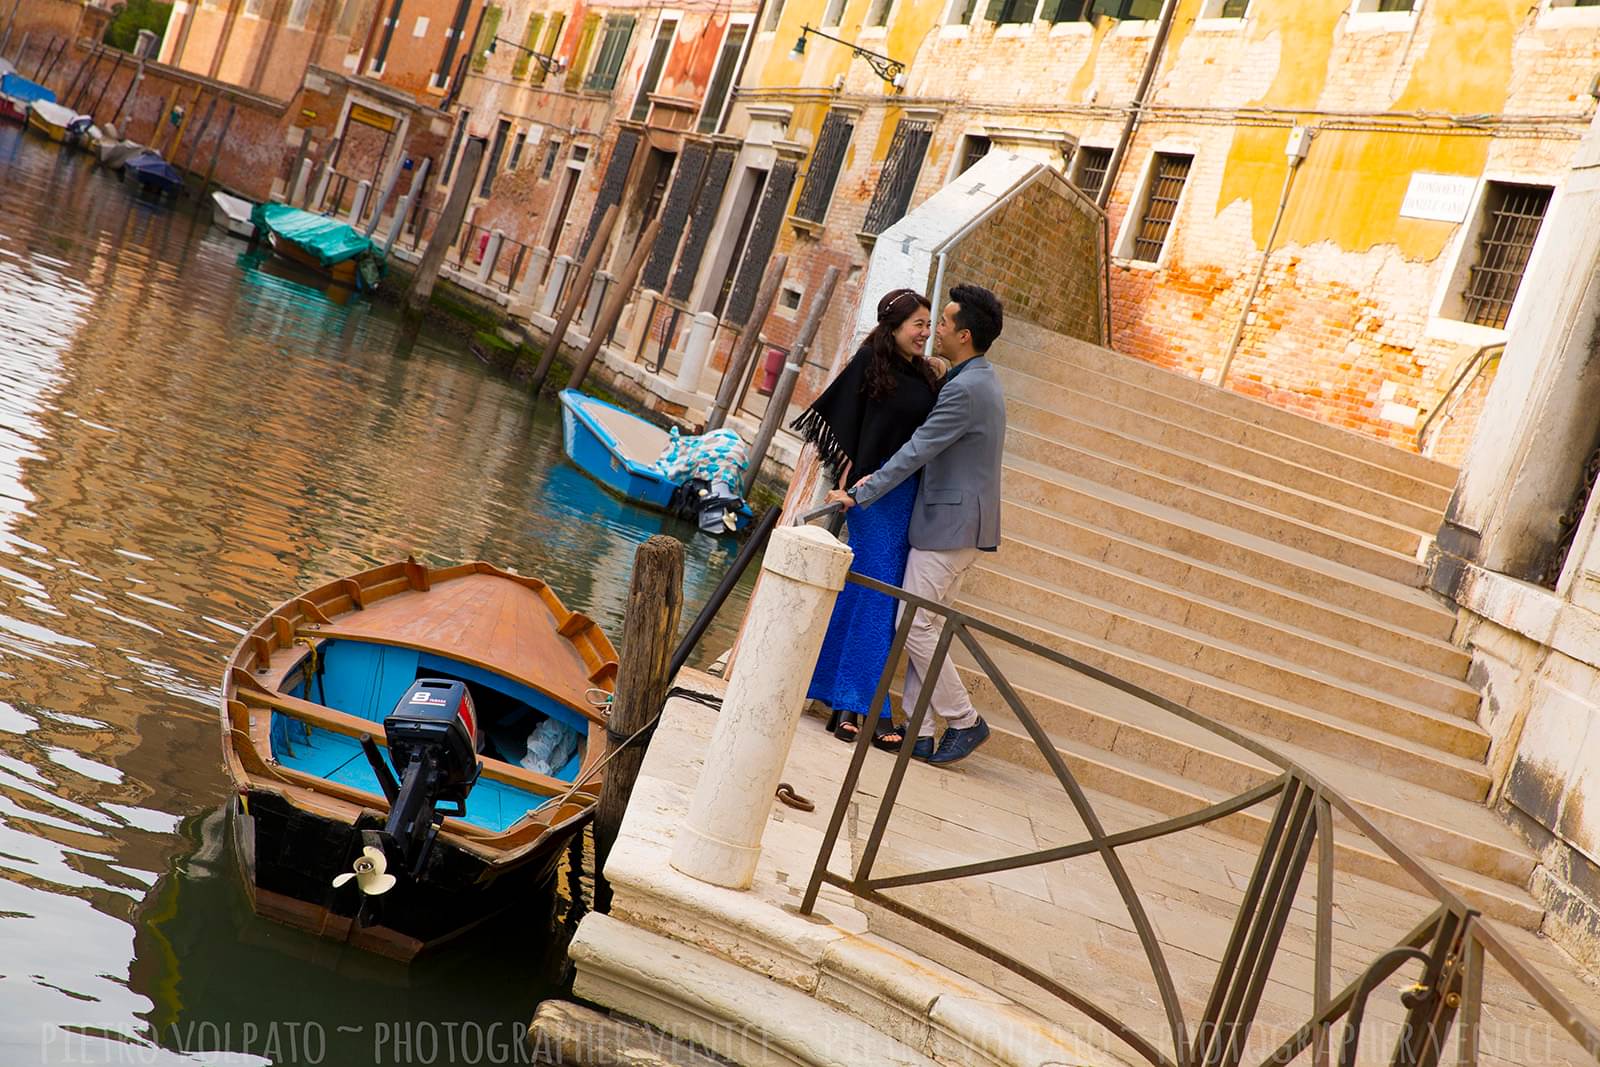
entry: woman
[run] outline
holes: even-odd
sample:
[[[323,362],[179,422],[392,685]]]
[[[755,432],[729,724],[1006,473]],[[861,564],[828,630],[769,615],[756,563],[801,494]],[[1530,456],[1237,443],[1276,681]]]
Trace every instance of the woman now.
[[[878,322],[849,363],[793,426],[816,447],[842,487],[876,471],[906,443],[932,410],[938,389],[938,373],[923,354],[931,329],[931,302],[912,289],[896,289],[878,302]],[[830,727],[843,741],[854,741],[860,729],[858,715],[867,714],[892,641],[897,603],[892,597],[848,582],[837,599],[808,694],[834,709]],[[848,522],[854,570],[888,584],[901,585],[909,549],[907,532],[919,481],[912,477],[872,505],[851,509]],[[879,710],[873,744],[896,751],[904,741],[903,730],[893,722],[887,696]]]

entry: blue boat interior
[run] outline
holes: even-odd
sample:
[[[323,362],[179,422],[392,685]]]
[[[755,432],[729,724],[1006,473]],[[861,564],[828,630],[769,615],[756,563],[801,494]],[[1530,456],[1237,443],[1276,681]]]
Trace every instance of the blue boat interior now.
[[[383,721],[418,677],[462,680],[470,690],[480,726],[480,754],[516,766],[526,766],[564,781],[574,781],[582,761],[588,726],[586,718],[534,689],[483,668],[409,648],[350,640],[329,640],[320,645],[316,673],[298,682],[289,694],[374,723],[373,737],[383,737]],[[381,796],[382,789],[357,740],[274,711],[271,730],[272,754],[282,766]],[[464,821],[494,832],[502,831],[549,799],[535,791],[482,776],[467,797]],[[556,737],[555,753],[573,750],[557,768],[537,761],[524,763],[535,728],[539,731],[538,749],[549,748]]]

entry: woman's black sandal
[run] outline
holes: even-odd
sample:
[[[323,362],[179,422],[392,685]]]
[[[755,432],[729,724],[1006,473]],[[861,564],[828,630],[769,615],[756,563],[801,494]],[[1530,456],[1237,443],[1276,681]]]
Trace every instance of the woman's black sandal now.
[[[875,733],[871,743],[879,749],[891,752],[898,752],[904,743],[905,739],[905,731],[903,726],[891,724],[885,726],[881,726]]]
[[[857,738],[859,731],[859,716],[855,713],[847,712],[840,715],[840,719],[834,730],[835,737],[846,743],[853,743]]]

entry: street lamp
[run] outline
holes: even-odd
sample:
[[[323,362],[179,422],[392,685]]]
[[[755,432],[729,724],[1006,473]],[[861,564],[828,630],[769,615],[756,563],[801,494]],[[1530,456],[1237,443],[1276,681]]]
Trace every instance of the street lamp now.
[[[558,74],[565,69],[565,61],[560,57],[539,52],[529,48],[514,41],[496,36],[491,39],[483,54],[486,59],[494,53],[497,45],[503,43],[524,52],[537,61],[547,74]]]
[[[863,58],[877,75],[898,90],[903,89],[906,81],[905,64],[886,55],[866,49],[858,45],[812,27],[805,24],[790,54],[790,58],[797,60],[804,56],[807,36],[814,35],[847,46],[855,56]]]

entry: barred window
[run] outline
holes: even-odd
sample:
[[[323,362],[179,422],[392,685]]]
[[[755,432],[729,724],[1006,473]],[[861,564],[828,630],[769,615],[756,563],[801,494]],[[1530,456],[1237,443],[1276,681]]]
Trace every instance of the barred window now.
[[[992,142],[989,137],[980,135],[967,135],[963,141],[957,175],[963,174],[981,159],[988,154],[992,147]]]
[[[830,110],[826,116],[811,157],[800,196],[795,208],[795,217],[820,224],[825,216],[855,127],[854,116],[842,111]]]
[[[583,89],[608,93],[614,88],[625,59],[636,22],[635,15],[615,15],[605,18],[604,36],[593,69],[584,82]]]
[[[932,134],[932,125],[928,122],[903,120],[898,124],[863,225],[863,233],[877,235],[903,217],[909,205]]]
[[[1193,161],[1193,156],[1165,153],[1158,153],[1155,158],[1143,204],[1140,210],[1133,243],[1132,259],[1147,262],[1156,262],[1162,253],[1171,230],[1182,191]]]
[[[1081,146],[1078,150],[1076,159],[1077,173],[1075,184],[1086,194],[1091,197],[1098,197],[1108,169],[1113,149],[1103,147]]]
[[[1465,321],[1497,329],[1504,328],[1519,288],[1552,195],[1551,187],[1490,182],[1485,194],[1483,211],[1476,239],[1477,253],[1476,261],[1469,270],[1467,285],[1462,294]]]

